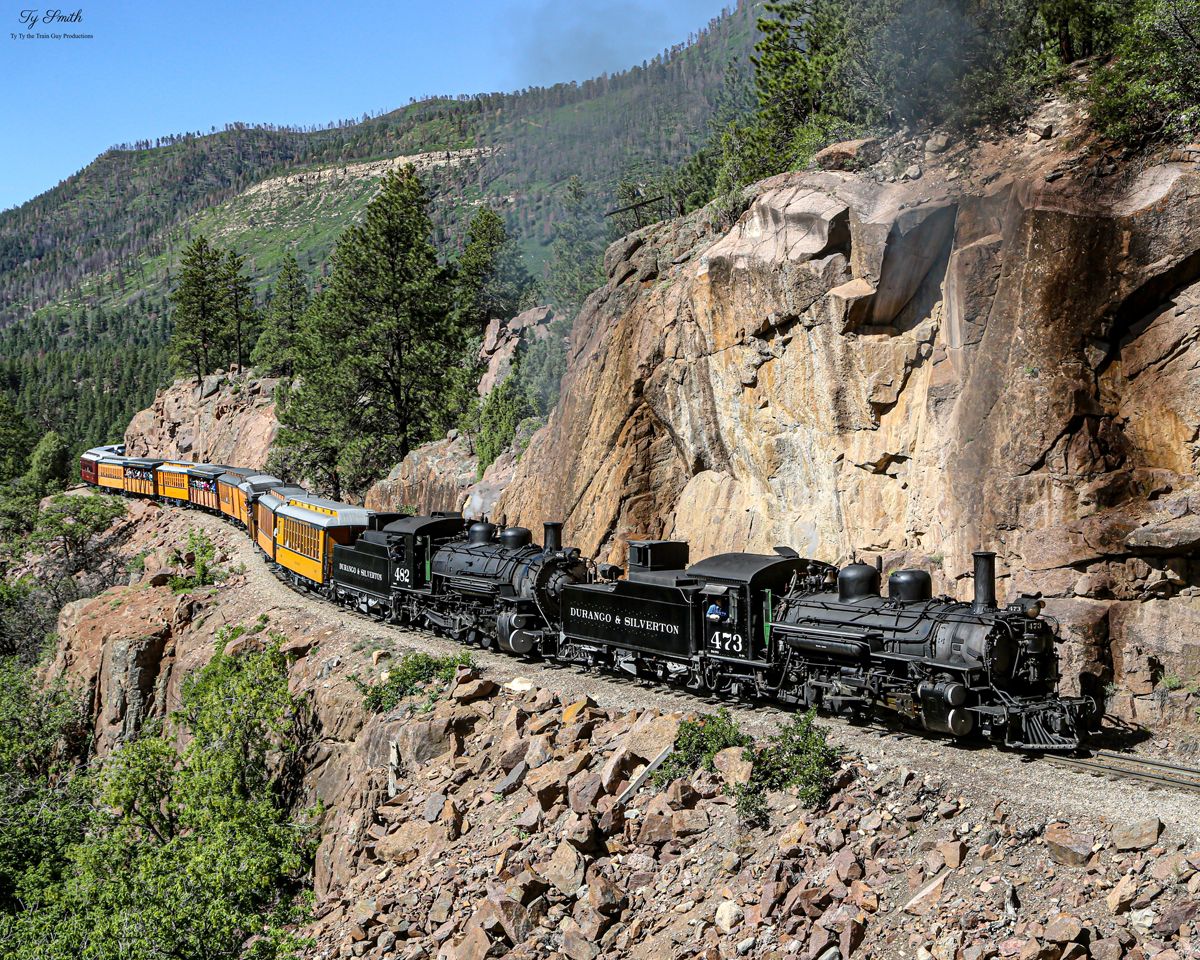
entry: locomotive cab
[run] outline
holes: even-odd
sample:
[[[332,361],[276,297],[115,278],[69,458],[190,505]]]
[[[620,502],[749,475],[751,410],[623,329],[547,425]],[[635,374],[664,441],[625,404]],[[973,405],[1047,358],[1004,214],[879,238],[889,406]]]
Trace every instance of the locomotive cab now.
[[[404,590],[428,590],[432,575],[432,557],[436,546],[461,535],[467,523],[460,512],[436,511],[427,516],[409,516],[384,525],[390,560],[390,582],[393,588]]]
[[[740,672],[747,665],[766,666],[771,657],[771,629],[775,599],[783,596],[793,579],[809,573],[809,560],[779,555],[723,554],[708,558],[688,568],[687,573],[702,583],[699,599],[703,606],[703,645],[706,656],[726,664],[722,669]],[[713,615],[708,612],[715,604],[722,612]]]

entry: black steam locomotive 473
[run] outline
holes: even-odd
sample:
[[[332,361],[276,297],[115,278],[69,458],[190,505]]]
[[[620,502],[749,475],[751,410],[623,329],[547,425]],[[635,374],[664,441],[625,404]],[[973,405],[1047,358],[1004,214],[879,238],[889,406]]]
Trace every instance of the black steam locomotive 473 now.
[[[628,573],[605,564],[597,570],[574,549],[562,549],[559,524],[546,524],[543,546],[533,544],[528,529],[478,522],[468,526],[459,514],[400,519],[334,550],[334,596],[393,619],[437,630],[466,642],[678,683],[701,693],[770,699],[864,717],[884,709],[928,730],[960,737],[978,734],[1012,748],[1035,751],[1076,750],[1094,704],[1084,698],[1059,697],[1055,625],[1041,614],[1041,602],[1027,596],[1000,609],[994,591],[994,553],[976,553],[974,602],[933,596],[930,575],[920,570],[900,570],[889,576],[887,596],[881,595],[881,571],[860,561],[839,569],[780,547],[774,555],[724,553],[690,565],[686,542],[630,541]]]

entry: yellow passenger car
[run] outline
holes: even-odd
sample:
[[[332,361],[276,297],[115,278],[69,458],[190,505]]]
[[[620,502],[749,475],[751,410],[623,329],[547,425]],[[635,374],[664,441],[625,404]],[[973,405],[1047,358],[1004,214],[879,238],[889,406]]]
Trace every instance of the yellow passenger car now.
[[[188,504],[188,470],[191,465],[186,463],[166,462],[157,467],[158,491],[160,497],[174,501],[179,505]]]
[[[257,475],[258,471],[244,468],[227,467],[223,473],[218,476],[217,481],[219,508],[222,514],[231,520],[245,524],[245,518],[239,515],[239,510],[244,511],[243,499],[237,485],[250,476]]]
[[[276,509],[275,560],[293,574],[298,584],[311,588],[324,589],[330,581],[333,543],[351,545],[369,524],[373,512],[365,509],[322,499],[296,496]]]
[[[124,465],[127,458],[122,456],[106,456],[97,461],[97,482],[100,487],[112,490],[123,491],[125,482]]]
[[[275,560],[275,539],[277,524],[276,512],[287,500],[289,496],[306,493],[302,487],[294,486],[281,486],[260,495],[253,506],[255,539],[258,545],[270,560]]]
[[[224,472],[227,468],[202,464],[191,464],[187,472],[188,480],[188,497],[190,505],[219,513],[220,506],[217,481],[220,474]]]
[[[275,477],[265,474],[258,474],[245,478],[238,486],[241,501],[240,508],[243,522],[252,540],[257,540],[255,505],[260,496],[278,487],[284,486],[285,482]]]
[[[124,489],[126,493],[149,497],[155,497],[159,495],[156,479],[156,469],[164,462],[158,459],[140,458],[126,458],[124,465]]]

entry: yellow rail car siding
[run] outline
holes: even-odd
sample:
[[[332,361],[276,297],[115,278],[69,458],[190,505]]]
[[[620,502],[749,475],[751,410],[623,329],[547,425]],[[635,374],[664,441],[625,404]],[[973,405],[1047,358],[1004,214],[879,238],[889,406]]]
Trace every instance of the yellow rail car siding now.
[[[283,566],[321,585],[325,584],[324,561],[326,553],[326,536],[322,530],[287,517],[281,517],[275,550],[275,560]]]
[[[188,500],[188,487],[186,474],[159,471],[159,483],[161,490],[161,495],[183,500]]]
[[[275,519],[274,512],[260,502],[255,504],[256,520],[256,539],[259,545],[270,558],[274,560],[275,548],[274,537]]]
[[[324,586],[324,569],[322,561],[308,558],[288,548],[277,545],[275,560],[282,566],[306,578]]]
[[[275,548],[274,539],[270,532],[260,523],[258,527],[257,540],[258,544],[270,559],[275,559]]]
[[[236,517],[235,497],[239,492],[236,487],[223,481],[218,481],[218,487],[221,512],[231,517]]]
[[[148,496],[156,496],[157,494],[153,480],[145,480],[127,477],[125,479],[125,490],[129,492],[136,493]]]
[[[194,504],[215,510],[219,509],[218,497],[215,488],[211,490],[205,490],[199,484],[205,481],[200,481],[195,478],[191,478],[189,484],[189,499]]]
[[[124,490],[124,469],[122,465],[100,464],[98,468],[98,482],[100,486],[115,489]]]

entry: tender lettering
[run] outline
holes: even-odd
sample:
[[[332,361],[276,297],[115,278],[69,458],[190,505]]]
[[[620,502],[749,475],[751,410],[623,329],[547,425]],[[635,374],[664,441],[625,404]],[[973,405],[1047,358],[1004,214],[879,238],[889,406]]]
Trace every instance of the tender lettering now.
[[[361,568],[339,561],[338,566],[341,571],[351,575],[366,579],[381,581],[384,579],[383,575],[375,571]]]
[[[618,614],[613,614],[581,608],[570,607],[570,616],[577,619],[586,620],[618,627],[652,633],[660,633],[678,636],[681,632],[680,625]]]

